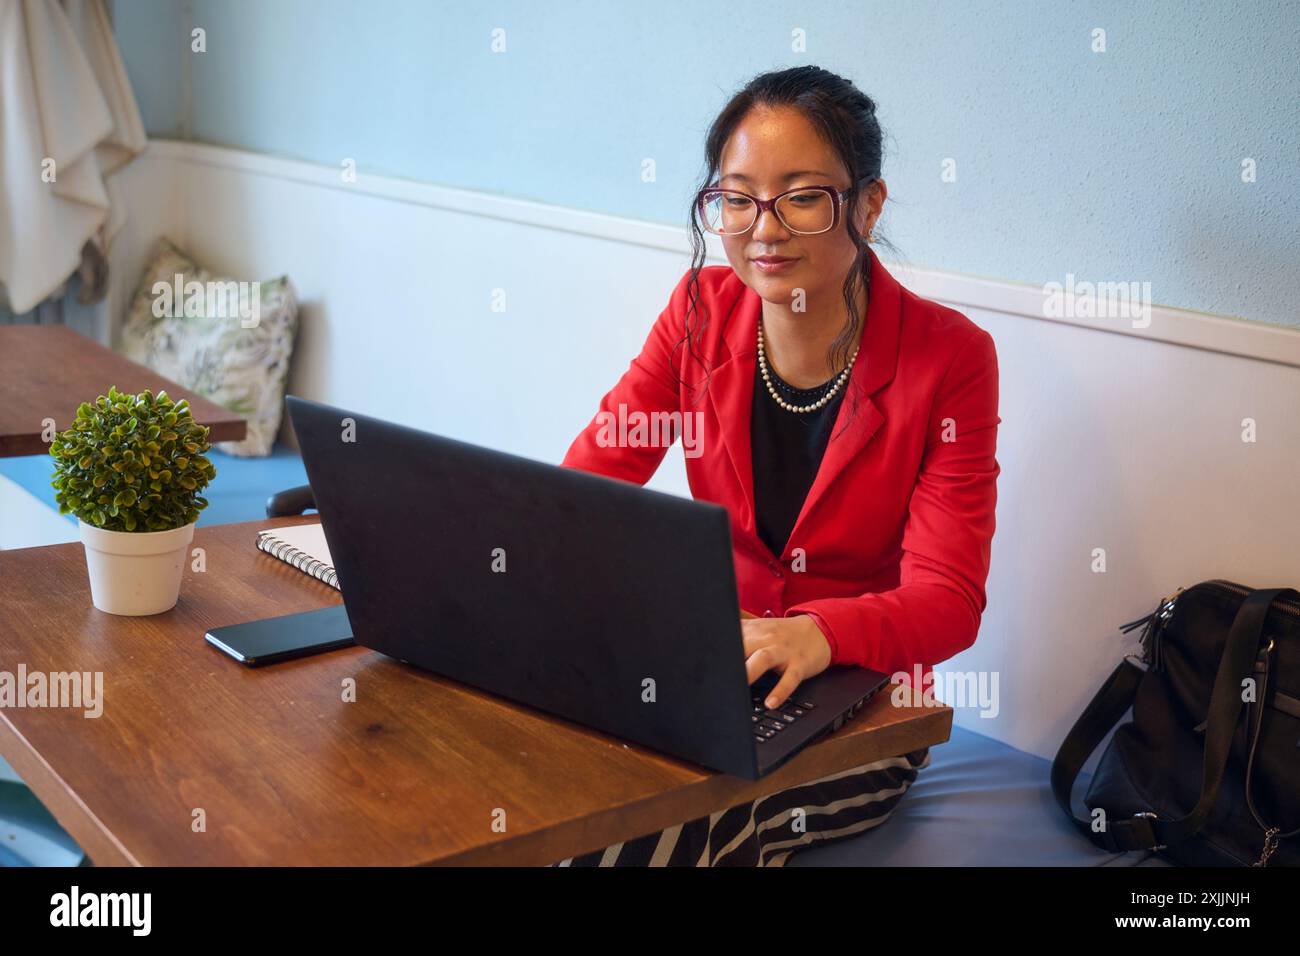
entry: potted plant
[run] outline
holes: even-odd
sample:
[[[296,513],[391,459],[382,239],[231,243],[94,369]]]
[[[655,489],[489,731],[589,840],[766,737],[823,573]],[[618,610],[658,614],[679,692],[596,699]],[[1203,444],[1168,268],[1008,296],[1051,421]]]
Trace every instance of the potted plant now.
[[[105,612],[122,615],[145,615],[166,612],[177,603],[183,568],[199,512],[208,504],[200,493],[217,471],[206,457],[208,428],[194,421],[186,399],[174,403],[164,391],[126,394],[111,386],[107,395],[79,406],[73,425],[56,436],[49,451],[55,462],[53,485],[61,514],[76,514],[85,551],[94,606]]]

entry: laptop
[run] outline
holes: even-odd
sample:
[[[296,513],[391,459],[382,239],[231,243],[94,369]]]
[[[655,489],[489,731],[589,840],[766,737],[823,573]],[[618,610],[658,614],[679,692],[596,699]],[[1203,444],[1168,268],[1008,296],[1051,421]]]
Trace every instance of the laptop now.
[[[767,673],[752,689],[747,682],[727,510],[719,506],[652,491],[635,484],[502,453],[290,395],[287,402],[356,643],[423,669],[688,761],[752,780],[778,767],[810,742],[839,726],[888,681],[886,675],[855,667],[833,667],[800,685],[786,704],[771,712],[760,703],[778,677]]]

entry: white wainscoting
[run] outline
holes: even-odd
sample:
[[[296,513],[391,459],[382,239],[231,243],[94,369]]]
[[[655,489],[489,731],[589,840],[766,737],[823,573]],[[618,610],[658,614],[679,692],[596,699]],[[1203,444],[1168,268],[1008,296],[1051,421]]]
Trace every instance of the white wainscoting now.
[[[1115,626],[1150,610],[1161,595],[1203,579],[1224,577],[1256,586],[1300,585],[1300,331],[1157,307],[1146,330],[1119,319],[1044,319],[1042,289],[921,269],[898,269],[914,292],[957,306],[996,338],[1001,369],[1000,498],[987,607],[977,645],[947,664],[946,670],[997,672],[1000,710],[988,719],[975,706],[958,709],[958,723],[1040,755],[1052,755],[1070,724],[1129,644]],[[303,326],[290,387],[295,393],[554,463],[637,350],[689,261],[684,230],[442,187],[367,176],[345,185],[338,169],[193,144],[159,141],[123,175],[133,219],[114,252],[115,275],[134,279],[155,236],[165,232],[206,264],[248,279],[290,274],[303,302]],[[681,455],[673,452],[653,485],[685,494]],[[131,289],[119,279],[110,302],[119,318]],[[1244,418],[1257,422],[1257,442],[1242,442]],[[1091,570],[1095,548],[1105,548],[1106,573]],[[506,292],[506,312],[490,308],[496,289]]]

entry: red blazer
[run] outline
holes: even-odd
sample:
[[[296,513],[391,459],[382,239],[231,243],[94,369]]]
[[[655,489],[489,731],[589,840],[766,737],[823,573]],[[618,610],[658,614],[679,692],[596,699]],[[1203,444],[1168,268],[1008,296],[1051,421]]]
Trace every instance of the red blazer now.
[[[630,368],[601,402],[600,412],[572,444],[562,464],[641,484],[651,478],[666,452],[665,446],[609,447],[609,417],[636,411],[696,413],[698,455],[685,457],[689,484],[694,497],[724,505],[730,516],[740,607],[762,616],[811,614],[829,640],[833,663],[863,665],[889,674],[921,672],[973,644],[986,601],[985,587],[995,522],[999,369],[992,337],[957,311],[920,298],[901,287],[873,254],[869,306],[860,352],[821,465],[783,554],[773,555],[756,533],[751,454],[751,406],[761,299],[726,266],[705,267],[700,274],[700,300],[709,318],[698,350],[711,369],[707,387],[692,394],[669,366],[670,355],[684,380],[702,384],[706,371],[681,347],[689,272],[678,284]]]

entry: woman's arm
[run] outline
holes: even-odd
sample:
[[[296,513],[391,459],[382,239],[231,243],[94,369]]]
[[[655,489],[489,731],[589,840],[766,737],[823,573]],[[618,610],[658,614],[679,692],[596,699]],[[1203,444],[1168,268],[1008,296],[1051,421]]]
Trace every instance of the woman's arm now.
[[[903,539],[899,586],[891,591],[809,601],[787,609],[787,616],[807,613],[815,619],[830,644],[833,663],[865,666],[886,673],[906,671],[916,664],[934,665],[973,645],[986,601],[985,590],[995,518],[996,480],[1000,470],[995,457],[998,417],[998,368],[994,342],[989,334],[979,329],[956,355],[941,384],[932,407],[923,462],[911,499]]]
[[[676,347],[683,334],[688,272],[680,281],[650,332],[640,353],[614,387],[603,397],[596,415],[572,443],[561,465],[643,484],[652,476],[659,466],[671,442],[662,440],[660,426],[664,416],[680,412],[680,393],[676,375],[680,370],[686,346]],[[623,440],[638,420],[647,422],[645,434],[649,442]],[[670,363],[676,349],[676,372]],[[620,421],[630,427],[620,429]]]

